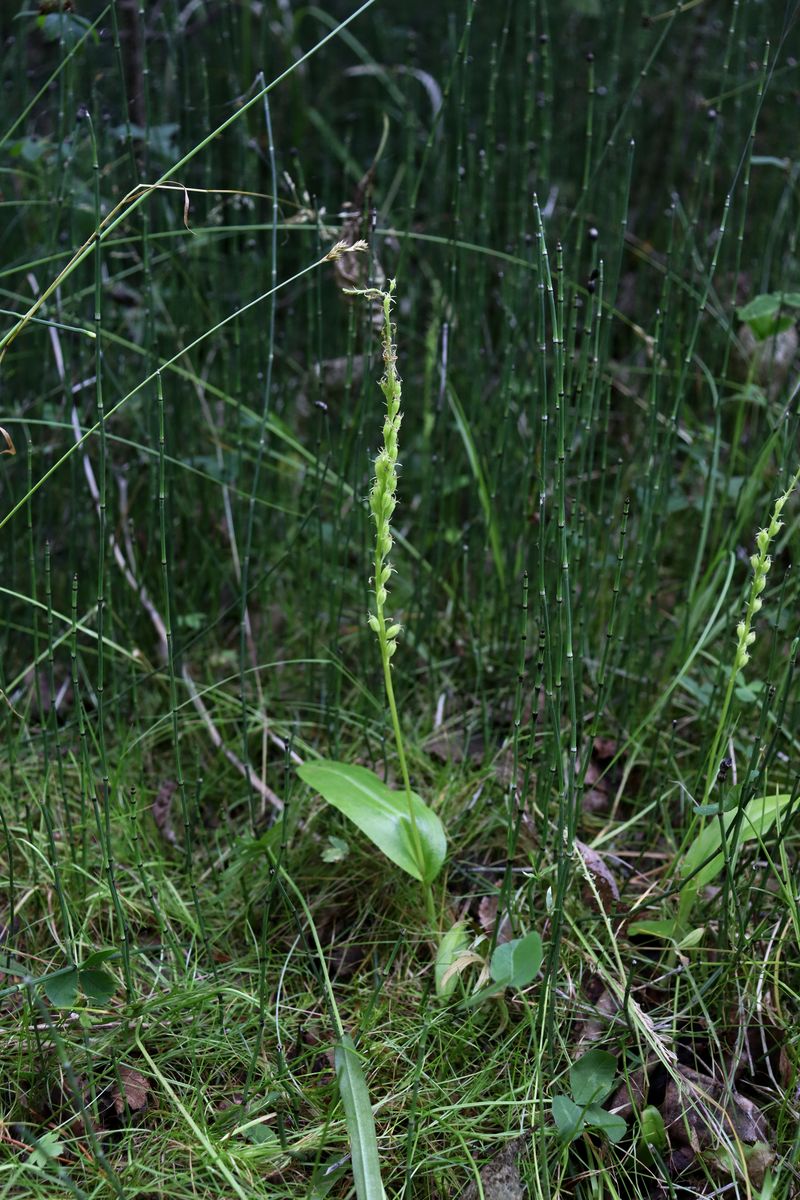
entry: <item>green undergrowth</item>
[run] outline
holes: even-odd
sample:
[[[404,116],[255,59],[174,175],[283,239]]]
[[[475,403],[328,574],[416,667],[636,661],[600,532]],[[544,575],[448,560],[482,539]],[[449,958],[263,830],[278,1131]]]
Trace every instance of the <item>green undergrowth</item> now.
[[[518,2],[138,5],[0,5],[0,727],[0,1197],[264,1197],[553,1198],[735,1196],[785,1200],[797,1193],[800,910],[797,891],[798,717],[798,313],[797,12],[794,3]],[[326,765],[386,805],[389,833],[329,786]]]

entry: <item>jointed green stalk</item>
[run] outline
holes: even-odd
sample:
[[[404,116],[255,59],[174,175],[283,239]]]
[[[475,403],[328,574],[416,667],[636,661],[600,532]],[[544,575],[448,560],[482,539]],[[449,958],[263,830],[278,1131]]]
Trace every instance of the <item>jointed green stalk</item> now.
[[[370,509],[375,523],[374,591],[375,613],[369,615],[369,624],[378,637],[386,694],[390,712],[403,782],[407,798],[414,853],[421,875],[425,875],[425,860],[413,805],[410,781],[391,673],[391,659],[397,648],[396,639],[401,629],[400,624],[387,622],[385,607],[388,596],[387,586],[393,570],[388,560],[393,541],[390,521],[396,505],[398,442],[398,434],[402,419],[401,406],[402,384],[396,366],[396,351],[392,338],[391,309],[395,284],[392,279],[386,292],[370,289],[361,294],[383,301],[383,344],[384,374],[379,384],[386,400],[386,415],[383,427],[383,446],[375,460],[375,478],[369,496]],[[424,886],[427,915],[433,924],[435,917],[431,885],[427,882]]]

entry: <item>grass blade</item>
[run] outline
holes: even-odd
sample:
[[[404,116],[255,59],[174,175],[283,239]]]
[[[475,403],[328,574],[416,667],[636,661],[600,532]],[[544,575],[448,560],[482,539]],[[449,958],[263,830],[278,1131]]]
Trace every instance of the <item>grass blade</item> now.
[[[358,1200],[384,1200],[385,1195],[381,1179],[374,1119],[359,1056],[349,1035],[344,1035],[335,1048],[335,1069],[345,1113],[346,1122],[350,1144],[354,1179]]]

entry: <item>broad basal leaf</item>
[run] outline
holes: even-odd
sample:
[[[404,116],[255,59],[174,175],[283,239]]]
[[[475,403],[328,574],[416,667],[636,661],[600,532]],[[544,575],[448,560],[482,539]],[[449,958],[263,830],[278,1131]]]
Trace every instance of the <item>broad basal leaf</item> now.
[[[364,767],[337,762],[321,761],[298,766],[297,772],[301,779],[319,792],[326,801],[345,815],[392,861],[414,878],[428,884],[438,875],[446,854],[446,838],[440,820],[416,793],[411,793],[411,801],[422,850],[423,862],[418,864],[409,812],[408,799],[404,791],[393,791],[372,772]]]
[[[117,989],[117,980],[108,972],[99,968],[91,968],[89,969],[81,969],[79,973],[79,982],[81,990],[94,1005],[102,1008],[106,1005]]]
[[[737,309],[737,316],[749,325],[756,338],[761,341],[790,327],[794,322],[794,317],[785,310],[800,308],[800,294],[795,292],[785,293],[764,293],[755,297],[745,305]]]
[[[692,876],[691,887],[697,891],[712,881],[724,867],[725,858],[722,848],[722,831],[719,818],[710,818],[683,858],[680,868],[681,875],[685,878]],[[790,794],[777,794],[772,796],[758,797],[752,800],[746,805],[739,829],[738,845],[763,837],[769,832],[778,815],[791,799]],[[723,814],[722,821],[726,836],[736,818],[736,811]]]

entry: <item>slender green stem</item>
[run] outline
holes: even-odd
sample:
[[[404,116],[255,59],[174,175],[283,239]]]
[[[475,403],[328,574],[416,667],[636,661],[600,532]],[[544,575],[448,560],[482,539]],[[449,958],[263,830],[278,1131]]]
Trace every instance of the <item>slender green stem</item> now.
[[[424,854],[414,811],[410,780],[396,701],[393,686],[389,653],[387,644],[385,619],[381,605],[378,616],[382,628],[379,637],[385,689],[391,717],[400,767],[407,798],[415,855],[420,871],[424,876]],[[435,907],[430,883],[423,884],[427,916],[432,925],[435,924]]]

